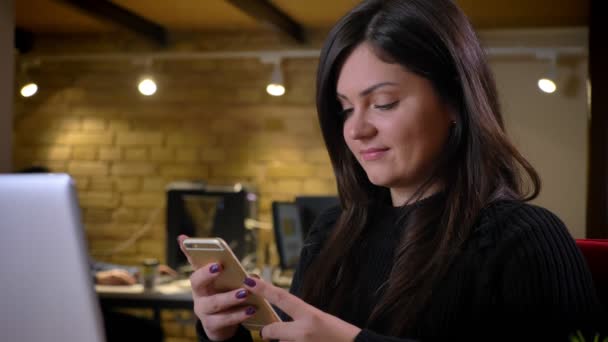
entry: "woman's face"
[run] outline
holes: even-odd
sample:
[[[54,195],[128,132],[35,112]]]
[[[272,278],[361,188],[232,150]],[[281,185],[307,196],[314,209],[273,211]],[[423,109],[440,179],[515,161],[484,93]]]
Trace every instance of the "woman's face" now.
[[[448,135],[453,116],[437,95],[430,81],[407,70],[397,63],[389,64],[379,59],[366,42],[357,46],[346,60],[339,74],[337,85],[338,101],[342,104],[344,118],[343,133],[345,141],[349,148],[367,174],[370,181],[375,185],[390,188],[394,205],[402,205],[426,179],[442,150]]]

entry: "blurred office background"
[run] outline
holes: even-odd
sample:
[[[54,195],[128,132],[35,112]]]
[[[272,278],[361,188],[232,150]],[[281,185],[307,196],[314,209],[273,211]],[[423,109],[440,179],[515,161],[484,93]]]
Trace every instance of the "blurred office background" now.
[[[44,0],[9,0],[0,5],[1,62],[0,99],[0,170],[5,172],[41,164],[56,172],[66,172],[75,177],[91,253],[102,260],[126,264],[140,264],[143,257],[155,257],[165,262],[167,185],[174,181],[199,180],[218,185],[246,183],[254,187],[258,196],[257,219],[262,223],[272,223],[271,202],[292,200],[299,195],[336,195],[335,182],[317,123],[314,99],[317,53],[329,27],[358,1],[350,0],[182,0],[176,1],[116,0],[99,2]],[[459,0],[459,4],[470,17],[486,48],[497,82],[508,133],[543,179],[543,191],[535,202],[559,214],[575,238],[607,235],[606,218],[597,219],[588,189],[602,189],[596,196],[601,206],[606,204],[605,160],[594,157],[598,148],[606,154],[605,139],[591,131],[589,55],[591,10],[594,0],[527,1]],[[272,230],[258,229],[257,241],[261,263],[278,264]],[[164,323],[171,341],[192,340],[193,330],[170,318]],[[152,227],[133,244],[117,253],[106,253],[148,224]],[[285,91],[282,96],[271,96],[266,85],[280,72]],[[557,89],[550,94],[537,86],[540,78],[552,78]],[[35,83],[38,90],[28,98],[21,94],[23,85]],[[151,84],[140,92],[137,85],[146,77],[154,81],[156,90]],[[606,113],[598,126],[606,130]],[[593,176],[594,167],[605,173]]]

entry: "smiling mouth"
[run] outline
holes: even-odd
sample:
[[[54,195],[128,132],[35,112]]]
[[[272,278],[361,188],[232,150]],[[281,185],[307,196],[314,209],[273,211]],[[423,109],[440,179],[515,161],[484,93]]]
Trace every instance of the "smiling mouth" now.
[[[371,161],[379,159],[383,157],[389,149],[390,148],[373,148],[371,149],[361,150],[360,154],[363,160],[367,161]]]

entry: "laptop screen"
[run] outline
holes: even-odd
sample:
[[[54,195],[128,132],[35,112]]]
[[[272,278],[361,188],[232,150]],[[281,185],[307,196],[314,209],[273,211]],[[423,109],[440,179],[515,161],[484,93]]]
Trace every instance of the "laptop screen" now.
[[[0,255],[0,268],[3,273],[0,297],[0,341],[81,341],[104,342],[104,337],[102,321],[88,263],[88,256],[78,202],[71,178],[64,174],[21,174],[17,175],[0,175]]]

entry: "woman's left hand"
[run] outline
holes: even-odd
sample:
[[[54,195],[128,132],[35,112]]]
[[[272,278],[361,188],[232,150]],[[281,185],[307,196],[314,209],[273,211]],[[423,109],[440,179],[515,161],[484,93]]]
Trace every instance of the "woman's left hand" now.
[[[274,286],[259,279],[247,278],[245,282],[245,286],[249,291],[266,299],[292,317],[293,321],[289,322],[279,322],[270,324],[260,330],[260,334],[264,340],[297,341],[297,342],[312,341],[353,341],[359,333],[361,329],[336,317],[326,313],[308,304],[299,298],[291,294],[285,290]]]

